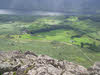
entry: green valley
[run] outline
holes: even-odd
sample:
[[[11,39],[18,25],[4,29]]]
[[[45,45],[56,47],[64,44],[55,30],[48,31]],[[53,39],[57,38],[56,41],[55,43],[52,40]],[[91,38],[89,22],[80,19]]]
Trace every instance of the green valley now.
[[[85,15],[79,16],[26,16],[4,15],[0,15],[0,50],[5,50],[9,51],[10,50],[16,50],[25,51],[29,50],[34,52],[38,54],[46,54],[52,57],[56,58],[60,60],[64,59],[65,60],[72,61],[79,64],[83,65],[87,67],[91,66],[95,61],[100,61],[100,57],[99,59],[100,53],[100,37],[99,39],[100,33],[100,15],[89,15],[83,16]]]

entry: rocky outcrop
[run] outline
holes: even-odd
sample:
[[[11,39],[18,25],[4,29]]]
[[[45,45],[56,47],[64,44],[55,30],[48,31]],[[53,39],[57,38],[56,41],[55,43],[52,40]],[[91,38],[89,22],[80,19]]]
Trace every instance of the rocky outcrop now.
[[[100,75],[100,62],[96,62],[92,67],[88,69],[89,74],[92,75]]]
[[[50,57],[46,55],[39,55],[39,56],[32,52],[28,51],[24,53],[23,53],[19,51],[14,51],[10,52],[0,52],[0,73],[2,73],[4,75],[100,75],[100,64],[98,63],[97,63],[92,67],[88,69],[87,69],[82,66],[75,64],[71,62],[65,61],[65,60],[63,61],[57,60]]]

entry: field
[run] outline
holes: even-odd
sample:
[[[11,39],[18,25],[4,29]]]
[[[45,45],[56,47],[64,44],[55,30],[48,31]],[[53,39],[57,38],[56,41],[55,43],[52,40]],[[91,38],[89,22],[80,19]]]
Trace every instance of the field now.
[[[100,61],[100,37],[99,39],[100,33],[100,17],[99,15],[87,16],[89,15],[75,16],[24,16],[6,15],[0,15],[0,50],[6,50],[4,51],[15,50],[25,51],[29,50],[35,52],[33,53],[41,54],[45,54],[58,59],[61,60],[66,60],[77,63],[83,65],[87,67],[91,66],[94,62],[99,61]]]

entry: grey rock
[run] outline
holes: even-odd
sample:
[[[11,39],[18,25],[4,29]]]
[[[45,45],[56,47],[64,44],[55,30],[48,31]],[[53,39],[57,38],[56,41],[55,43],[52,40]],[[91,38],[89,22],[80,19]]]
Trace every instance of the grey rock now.
[[[100,62],[96,62],[92,67],[88,69],[90,75],[100,75]]]
[[[75,64],[71,62],[65,61],[67,60],[60,61],[56,59],[54,59],[46,55],[41,55],[37,56],[36,54],[29,51],[25,52],[26,53],[22,53],[19,51],[15,51],[11,52],[1,52],[0,55],[0,72],[4,74],[2,75],[100,75],[100,62],[95,63],[94,66],[90,67],[92,68],[86,69],[85,67]]]

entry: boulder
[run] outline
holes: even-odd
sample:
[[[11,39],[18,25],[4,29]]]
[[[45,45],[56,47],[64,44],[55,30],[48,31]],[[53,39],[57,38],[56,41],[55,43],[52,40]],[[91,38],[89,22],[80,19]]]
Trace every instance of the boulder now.
[[[100,62],[96,62],[92,67],[88,69],[90,75],[100,75]]]
[[[54,59],[46,55],[39,55],[39,56],[32,52],[28,51],[24,53],[23,53],[19,51],[13,51],[11,52],[0,52],[0,72],[4,75],[100,75],[100,62],[96,62],[92,67],[88,69],[80,65],[72,63],[73,62],[69,62],[65,60],[61,61],[61,60]]]

